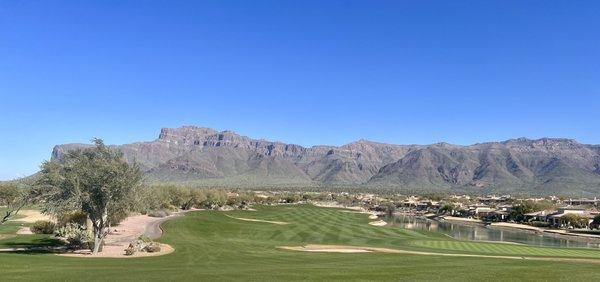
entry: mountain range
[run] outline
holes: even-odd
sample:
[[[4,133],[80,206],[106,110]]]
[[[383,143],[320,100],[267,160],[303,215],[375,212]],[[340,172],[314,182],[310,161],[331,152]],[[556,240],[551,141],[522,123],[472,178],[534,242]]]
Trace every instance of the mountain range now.
[[[397,145],[361,140],[341,146],[321,146],[305,147],[298,145],[249,138],[230,131],[218,131],[205,127],[186,126],[178,128],[163,128],[157,140],[120,145],[111,147],[122,152],[127,161],[138,163],[148,183],[177,183],[201,186],[248,188],[293,187],[298,188],[331,188],[382,189],[403,192],[504,193],[576,195],[581,196],[591,196],[600,194],[600,145],[581,144],[574,140],[553,138],[531,139],[521,138],[498,142],[489,142],[465,146],[442,143],[427,145]],[[54,146],[52,160],[59,160],[64,153],[72,149],[90,146],[85,144],[67,144]]]

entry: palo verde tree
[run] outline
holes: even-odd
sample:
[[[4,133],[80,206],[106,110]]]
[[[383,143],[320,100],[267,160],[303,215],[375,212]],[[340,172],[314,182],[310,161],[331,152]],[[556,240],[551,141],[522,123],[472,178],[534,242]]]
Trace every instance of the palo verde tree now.
[[[12,182],[6,183],[0,183],[0,206],[5,206],[4,211],[0,218],[0,225],[4,223],[16,215],[17,215],[20,210],[31,201],[31,194],[28,188],[24,187],[19,187],[19,184]]]
[[[126,214],[134,208],[136,203],[136,194],[139,190],[141,180],[141,176],[137,165],[131,165],[125,162],[121,153],[110,149],[99,139],[94,139],[95,147],[73,150],[65,154],[60,161],[46,162],[42,164],[42,176],[39,182],[46,192],[44,198],[45,210],[50,213],[57,214],[79,210],[87,214],[92,223],[94,239],[93,254],[97,254],[111,224],[115,224],[124,218]]]

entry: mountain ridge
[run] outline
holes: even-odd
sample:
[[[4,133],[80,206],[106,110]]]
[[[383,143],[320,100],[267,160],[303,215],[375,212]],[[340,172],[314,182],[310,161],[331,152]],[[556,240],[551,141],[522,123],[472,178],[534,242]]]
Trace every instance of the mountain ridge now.
[[[407,145],[389,144],[362,139],[340,146],[318,145],[306,147],[300,145],[262,139],[254,139],[229,130],[219,131],[207,127],[185,126],[177,128],[162,128],[157,140],[110,146],[122,151],[126,160],[138,163],[148,182],[184,183],[205,186],[233,186],[243,188],[256,188],[280,186],[309,187],[352,187],[364,189],[387,189],[397,191],[472,192],[521,192],[535,194],[597,195],[600,191],[600,145],[582,144],[573,139],[559,138],[528,139],[523,137],[497,142],[487,142],[470,145],[455,145],[443,142],[427,145]],[[88,146],[87,144],[63,144],[54,147],[51,160],[59,160],[66,151]]]

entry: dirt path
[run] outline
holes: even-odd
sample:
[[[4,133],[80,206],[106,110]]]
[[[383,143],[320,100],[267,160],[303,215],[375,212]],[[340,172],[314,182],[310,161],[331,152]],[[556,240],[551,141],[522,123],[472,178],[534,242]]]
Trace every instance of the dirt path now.
[[[420,255],[437,256],[460,257],[489,258],[503,259],[526,260],[562,262],[587,263],[600,264],[600,259],[572,258],[544,257],[507,256],[487,255],[468,254],[450,253],[438,253],[432,252],[412,251],[396,249],[372,247],[349,246],[339,245],[328,245],[311,244],[303,246],[282,246],[277,248],[294,251],[315,252],[340,253],[374,253],[372,252],[401,254]]]
[[[101,253],[95,256],[91,256],[90,251],[84,250],[71,253],[58,254],[64,256],[92,258],[100,257],[101,258],[127,258],[153,256],[164,255],[175,251],[172,247],[166,244],[161,244],[161,251],[153,253],[141,252],[137,252],[131,256],[125,256],[124,251],[130,243],[138,238],[142,235],[146,235],[152,239],[157,239],[161,237],[163,232],[160,226],[160,224],[168,220],[182,216],[188,211],[182,211],[166,217],[159,218],[146,215],[137,215],[128,217],[117,226],[111,228],[111,232],[105,238],[105,244]]]

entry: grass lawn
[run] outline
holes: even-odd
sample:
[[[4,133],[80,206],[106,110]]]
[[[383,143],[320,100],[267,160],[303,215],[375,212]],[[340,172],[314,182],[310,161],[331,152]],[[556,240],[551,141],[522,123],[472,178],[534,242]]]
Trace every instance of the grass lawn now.
[[[600,250],[549,248],[502,244],[456,241],[440,235],[401,229],[396,227],[378,227],[369,225],[367,215],[345,212],[341,210],[303,206],[272,206],[257,207],[258,211],[234,211],[230,212],[202,211],[189,213],[185,216],[165,222],[162,227],[167,231],[160,240],[175,247],[175,252],[166,256],[130,259],[88,259],[61,257],[50,254],[29,254],[0,253],[0,280],[50,280],[54,281],[75,280],[142,280],[202,280],[206,281],[223,280],[257,280],[261,281],[284,280],[409,280],[490,281],[507,280],[512,281],[533,280],[544,281],[585,279],[589,281],[600,279],[600,264],[522,260],[472,257],[458,257],[378,253],[337,254],[333,253],[315,253],[281,250],[277,246],[299,246],[307,244],[329,244],[380,247],[417,251],[493,255],[563,257],[600,259]],[[238,220],[232,217],[289,222],[285,225]],[[20,236],[0,241],[4,245],[17,241],[35,237]]]
[[[9,220],[0,226],[0,239],[9,234],[15,234],[18,230],[23,224]],[[5,207],[0,207],[0,216],[4,216],[6,209]],[[13,220],[16,219],[22,218],[22,215],[17,214],[17,215],[12,218]]]

